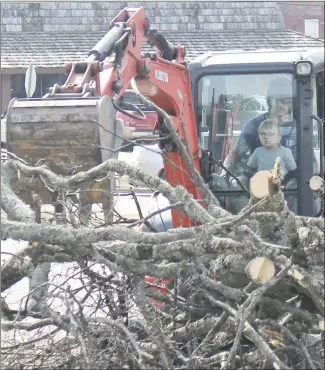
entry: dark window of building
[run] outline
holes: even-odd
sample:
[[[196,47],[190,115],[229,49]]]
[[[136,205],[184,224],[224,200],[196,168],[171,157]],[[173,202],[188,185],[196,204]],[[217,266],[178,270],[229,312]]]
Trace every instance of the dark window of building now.
[[[11,98],[15,97],[20,98],[26,98],[25,85],[24,87],[25,80],[25,76],[23,75],[12,75],[10,76],[11,80]]]
[[[37,75],[36,88],[34,93],[32,97],[35,98],[39,98],[43,96],[49,92],[49,88],[56,84],[62,85],[66,81],[66,76],[63,74],[44,74],[42,75]],[[25,85],[25,74],[17,74],[15,75],[11,75],[11,98],[15,97],[20,98],[26,98]]]

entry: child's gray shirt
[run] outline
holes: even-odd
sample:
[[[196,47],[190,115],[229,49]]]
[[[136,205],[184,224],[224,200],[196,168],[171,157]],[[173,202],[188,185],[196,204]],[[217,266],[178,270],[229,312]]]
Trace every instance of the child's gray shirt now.
[[[294,171],[297,167],[294,158],[290,149],[283,146],[278,147],[274,150],[270,150],[262,146],[255,149],[249,160],[247,164],[250,168],[255,169],[258,171],[269,170],[273,168],[277,157],[280,157],[281,161],[281,169],[285,174],[289,171]]]

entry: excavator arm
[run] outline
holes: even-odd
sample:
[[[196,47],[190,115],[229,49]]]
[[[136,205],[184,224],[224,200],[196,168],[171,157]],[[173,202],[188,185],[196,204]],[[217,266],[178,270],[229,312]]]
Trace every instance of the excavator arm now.
[[[34,165],[41,157],[47,165],[61,175],[68,175],[77,170],[86,170],[112,157],[115,149],[120,143],[119,139],[123,134],[123,126],[115,118],[116,110],[122,110],[124,114],[131,115],[119,106],[119,99],[130,85],[131,80],[135,79],[140,92],[149,98],[170,115],[175,129],[194,160],[195,166],[199,172],[199,146],[193,106],[189,72],[184,62],[185,51],[183,47],[170,44],[158,31],[151,29],[143,8],[124,8],[111,22],[107,33],[88,54],[86,61],[66,65],[67,79],[63,86],[54,85],[42,99],[14,99],[10,102],[7,115],[7,140],[9,150]],[[173,186],[182,185],[197,199],[201,196],[194,184],[192,176],[176,148],[170,140],[164,139],[162,143],[164,150],[164,164],[167,181]],[[174,210],[172,214],[174,227],[184,227],[191,226],[191,221]],[[158,53],[141,54],[143,41],[148,41],[158,49]],[[163,119],[159,117],[159,128],[161,136],[168,135]],[[145,114],[137,108],[137,119],[145,119]]]

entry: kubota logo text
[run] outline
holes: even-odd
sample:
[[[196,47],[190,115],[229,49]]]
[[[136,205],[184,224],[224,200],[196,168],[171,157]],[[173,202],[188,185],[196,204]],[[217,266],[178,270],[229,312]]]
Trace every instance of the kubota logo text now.
[[[168,73],[157,70],[155,70],[155,77],[156,79],[165,83],[168,83]]]

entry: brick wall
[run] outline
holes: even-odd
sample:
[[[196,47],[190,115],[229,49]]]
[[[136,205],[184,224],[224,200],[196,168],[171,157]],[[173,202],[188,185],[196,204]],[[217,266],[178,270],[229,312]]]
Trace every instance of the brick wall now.
[[[285,28],[290,29],[294,31],[305,33],[305,20],[312,19],[318,19],[319,23],[319,38],[324,39],[324,1],[312,2],[292,2],[278,2],[278,5],[282,12],[284,20]]]

